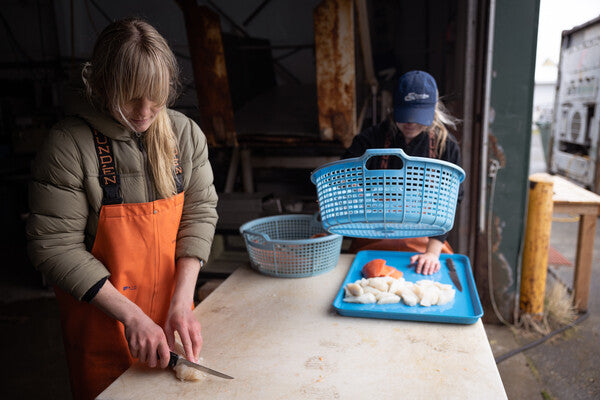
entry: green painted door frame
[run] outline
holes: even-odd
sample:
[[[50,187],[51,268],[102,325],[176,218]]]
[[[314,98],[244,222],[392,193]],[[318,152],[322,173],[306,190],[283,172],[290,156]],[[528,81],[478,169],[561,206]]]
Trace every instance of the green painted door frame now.
[[[480,239],[478,255],[485,255],[477,260],[489,260],[491,255],[493,294],[497,308],[505,320],[512,321],[520,287],[520,268],[522,244],[525,228],[531,136],[531,123],[539,10],[539,0],[499,0],[495,2],[492,66],[490,79],[488,131],[486,213],[492,210],[491,219],[488,213],[485,219],[484,241]],[[488,306],[486,310],[486,320],[490,321],[496,318],[489,302],[484,301]],[[489,298],[489,286],[485,284],[485,293],[480,293],[481,298]],[[491,254],[488,250],[491,241]],[[493,178],[496,165],[497,173]]]

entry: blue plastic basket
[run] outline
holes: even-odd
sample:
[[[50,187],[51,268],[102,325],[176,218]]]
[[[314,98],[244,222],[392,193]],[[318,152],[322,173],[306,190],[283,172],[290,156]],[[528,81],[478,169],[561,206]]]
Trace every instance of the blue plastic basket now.
[[[451,163],[434,159],[408,156],[400,149],[368,149],[361,157],[346,159],[326,164],[312,172],[311,180],[316,186],[321,216],[324,228],[329,232],[352,237],[377,238],[402,238],[440,235],[450,230],[453,225],[460,183],[465,179],[465,173],[461,168]],[[367,169],[366,163],[373,156],[398,156],[403,164],[401,169]]]
[[[261,218],[243,224],[240,228],[240,232],[244,238],[252,267],[262,273],[272,276],[294,278],[314,276],[332,269],[337,265],[342,243],[342,236],[325,232],[317,214],[315,216],[307,215],[284,215]],[[326,233],[327,236],[310,239],[314,234]]]

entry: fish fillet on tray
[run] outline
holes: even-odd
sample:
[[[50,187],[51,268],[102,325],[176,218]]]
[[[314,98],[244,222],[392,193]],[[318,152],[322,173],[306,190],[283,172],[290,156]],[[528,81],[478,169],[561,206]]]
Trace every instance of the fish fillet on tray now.
[[[434,322],[468,324],[474,323],[484,314],[474,281],[468,257],[458,254],[440,256],[441,270],[432,275],[417,274],[410,265],[410,257],[416,253],[368,250],[359,252],[355,258],[333,304],[339,314],[345,316]],[[401,279],[377,278],[388,283],[378,288],[378,293],[371,289],[379,282],[369,285],[362,273],[363,266],[375,259],[384,259],[387,265],[396,269],[402,273]],[[438,297],[434,301],[417,295],[415,299],[407,292],[405,297],[401,287],[412,286],[425,288],[430,286],[446,296],[441,302]],[[459,279],[463,285],[462,292],[455,290],[445,264],[448,257],[454,261]],[[393,285],[398,285],[391,293],[389,288]],[[367,293],[372,293],[373,299],[371,299]],[[365,296],[357,301],[360,295]]]

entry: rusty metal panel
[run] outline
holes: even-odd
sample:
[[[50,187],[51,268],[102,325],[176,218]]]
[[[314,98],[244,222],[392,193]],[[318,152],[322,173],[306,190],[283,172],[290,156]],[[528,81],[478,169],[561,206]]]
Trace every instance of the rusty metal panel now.
[[[355,55],[354,12],[352,0],[323,0],[313,11],[314,26],[317,88],[320,136],[322,140],[339,140],[345,147],[349,146],[356,132],[356,78]]]
[[[189,47],[192,62],[202,129],[211,145],[222,144],[231,145],[235,143],[235,131],[234,118],[224,54],[219,15],[205,6],[198,6],[195,1],[177,0],[184,14]]]

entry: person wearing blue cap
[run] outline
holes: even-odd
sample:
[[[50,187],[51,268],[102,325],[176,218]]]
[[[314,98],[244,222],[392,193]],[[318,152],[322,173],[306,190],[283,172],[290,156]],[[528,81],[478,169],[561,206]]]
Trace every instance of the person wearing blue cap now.
[[[394,93],[393,104],[393,112],[381,123],[365,130],[356,136],[341,158],[360,157],[367,149],[386,148],[400,148],[409,156],[434,158],[450,162],[460,166],[461,162],[460,147],[455,137],[450,133],[448,127],[455,129],[458,120],[449,114],[438,97],[438,91],[435,79],[427,72],[415,70],[406,73],[400,77]],[[352,242],[349,251],[355,253],[361,250],[388,250],[418,252],[411,259],[417,273],[428,275],[438,272],[441,266],[439,259],[440,253],[452,253],[452,249],[446,240],[447,234],[432,237],[399,239],[377,239],[355,238]],[[402,169],[402,162],[398,157],[382,156],[369,159],[366,166],[370,169]],[[461,184],[458,201],[462,199],[463,189]]]

